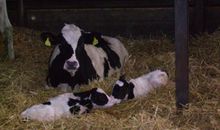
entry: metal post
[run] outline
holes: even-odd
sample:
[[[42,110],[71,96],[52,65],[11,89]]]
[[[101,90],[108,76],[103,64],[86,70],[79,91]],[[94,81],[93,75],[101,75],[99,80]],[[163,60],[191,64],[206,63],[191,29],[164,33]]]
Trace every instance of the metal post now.
[[[188,9],[188,0],[175,0],[175,33],[176,59],[175,66],[176,64],[176,73],[175,71],[176,77],[176,102],[177,108],[182,108],[189,102],[188,100],[189,90],[188,84],[189,86],[188,71],[188,42],[189,34]]]
[[[4,34],[3,35],[3,42],[5,45],[5,56],[11,60],[15,59],[13,44],[13,28],[8,17],[7,7],[6,0],[1,0],[0,3],[0,15],[1,13],[0,18],[1,16],[0,21],[0,33]]]

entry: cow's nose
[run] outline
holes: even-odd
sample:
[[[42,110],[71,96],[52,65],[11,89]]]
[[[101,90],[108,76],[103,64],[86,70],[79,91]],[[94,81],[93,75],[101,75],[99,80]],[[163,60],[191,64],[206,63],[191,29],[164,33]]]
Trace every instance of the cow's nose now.
[[[68,61],[66,62],[68,67],[66,68],[71,69],[76,69],[78,65],[79,64],[75,61]]]

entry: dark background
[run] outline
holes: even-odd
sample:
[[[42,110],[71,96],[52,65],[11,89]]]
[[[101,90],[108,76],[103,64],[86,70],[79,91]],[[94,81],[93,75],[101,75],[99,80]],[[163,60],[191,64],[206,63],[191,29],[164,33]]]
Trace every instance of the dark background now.
[[[169,34],[174,35],[174,0],[23,0],[23,16],[19,13],[20,7],[19,0],[7,0],[7,2],[9,17],[13,25],[19,26],[23,26],[43,31],[49,30],[47,31],[59,32],[62,27],[65,23],[73,23],[88,31],[97,31],[102,32],[109,35],[120,35],[124,36],[137,35],[146,35]],[[220,0],[189,0],[190,6],[189,12],[190,12],[189,20],[190,26],[190,33],[201,32],[212,32],[216,30],[220,25]]]

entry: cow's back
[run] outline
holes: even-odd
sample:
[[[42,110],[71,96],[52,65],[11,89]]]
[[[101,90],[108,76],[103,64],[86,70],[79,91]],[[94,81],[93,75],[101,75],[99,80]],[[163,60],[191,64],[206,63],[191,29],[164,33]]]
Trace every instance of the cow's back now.
[[[128,52],[124,45],[123,44],[119,39],[107,36],[102,36],[103,39],[109,43],[109,46],[119,57],[121,65],[120,71],[124,71],[122,70],[124,67],[124,66],[128,59]]]

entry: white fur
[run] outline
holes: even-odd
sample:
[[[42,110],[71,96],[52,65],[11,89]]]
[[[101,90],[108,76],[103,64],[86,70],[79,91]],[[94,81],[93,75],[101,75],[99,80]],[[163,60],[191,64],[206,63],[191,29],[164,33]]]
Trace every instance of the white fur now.
[[[72,46],[73,50],[77,50],[76,49],[78,42],[79,39],[81,35],[81,31],[80,28],[73,24],[65,24],[65,25],[62,29],[61,31],[63,36],[69,45],[70,44]]]
[[[23,119],[29,120],[48,121],[52,121],[58,119],[62,117],[68,117],[72,115],[74,115],[70,113],[70,108],[72,107],[68,106],[69,97],[70,98],[80,100],[80,97],[76,96],[72,93],[65,93],[50,99],[51,105],[42,105],[44,104],[33,105],[32,107],[28,108],[20,114]],[[116,102],[111,98],[100,88],[98,88],[96,92],[103,93],[107,96],[108,100],[108,103],[102,106],[92,103],[93,104],[93,108],[105,108],[113,106]],[[87,109],[86,107],[81,105],[78,103],[74,106],[80,106],[80,110],[79,114],[81,114],[85,113]],[[86,99],[90,100],[91,96]]]
[[[28,120],[31,119],[31,120],[46,121],[50,121],[58,119],[58,118],[71,116],[71,114],[69,110],[70,108],[67,103],[69,99],[69,98],[78,99],[80,98],[76,97],[71,93],[66,93],[50,99],[51,105],[44,105],[42,104],[34,105],[31,107],[27,109],[21,113],[21,117]]]
[[[120,85],[118,86],[123,87],[124,83],[118,80],[117,80],[115,84]]]
[[[159,87],[164,86],[166,85],[168,81],[168,77],[166,73],[167,72],[164,72],[160,70],[157,70],[153,71],[147,74],[141,76],[135,79],[131,79],[129,82],[133,83],[135,87],[134,88],[134,94],[135,98],[143,96],[147,96],[145,95],[150,92],[153,89]]]
[[[50,61],[50,65],[49,63],[50,67],[53,61],[56,57],[56,56],[60,54],[60,52],[59,45],[55,46],[55,47],[51,56]]]
[[[121,99],[113,98],[115,97],[111,95],[110,97],[112,102],[115,104],[117,104],[121,103],[122,100]]]
[[[108,59],[106,54],[104,50],[100,48],[98,48],[93,45],[89,45],[85,44],[84,46],[87,54],[91,60],[92,62],[92,64],[97,73],[101,79],[99,80],[103,80],[104,76],[104,65],[103,67],[104,62],[104,58]]]

